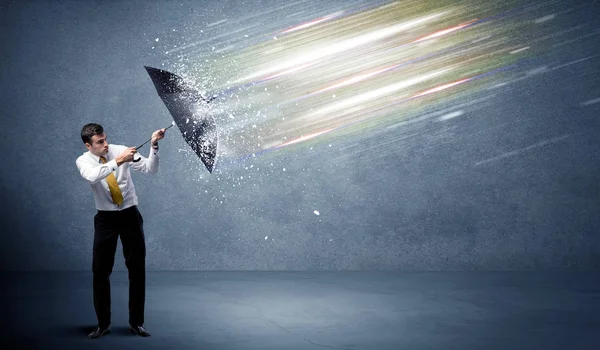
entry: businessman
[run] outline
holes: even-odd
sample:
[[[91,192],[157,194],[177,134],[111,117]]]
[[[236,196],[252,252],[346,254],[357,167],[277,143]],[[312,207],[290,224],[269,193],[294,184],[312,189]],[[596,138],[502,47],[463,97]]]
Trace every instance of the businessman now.
[[[82,127],[81,138],[88,151],[77,158],[76,164],[81,176],[90,183],[97,210],[94,220],[94,236],[92,265],[93,277],[93,299],[98,322],[97,326],[87,337],[91,339],[98,338],[111,331],[111,304],[110,277],[113,267],[118,237],[120,237],[129,279],[129,331],[144,337],[151,336],[144,326],[145,288],[145,261],[146,251],[142,217],[137,207],[138,201],[130,173],[130,169],[146,173],[156,174],[159,166],[158,141],[164,137],[165,129],[156,130],[151,137],[152,146],[148,157],[139,156],[134,147],[109,144],[102,126],[93,122]]]

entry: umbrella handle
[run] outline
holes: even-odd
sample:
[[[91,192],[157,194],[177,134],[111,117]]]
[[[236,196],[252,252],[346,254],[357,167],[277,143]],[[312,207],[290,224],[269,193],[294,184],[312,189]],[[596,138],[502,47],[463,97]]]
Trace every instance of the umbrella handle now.
[[[132,162],[139,162],[141,160],[141,156],[137,159],[133,158]]]

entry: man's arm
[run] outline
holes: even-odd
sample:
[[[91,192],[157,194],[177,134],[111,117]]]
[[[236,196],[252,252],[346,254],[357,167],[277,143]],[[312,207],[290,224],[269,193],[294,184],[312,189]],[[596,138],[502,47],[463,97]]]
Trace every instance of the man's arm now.
[[[76,163],[82,177],[93,185],[106,177],[124,163],[132,161],[135,153],[135,147],[113,146],[123,150],[119,156],[105,163],[97,164],[91,162],[87,159],[81,157],[77,159]]]
[[[139,155],[140,159],[138,162],[132,162],[130,167],[135,170],[144,173],[150,172],[149,173],[153,174],[157,173],[159,165],[158,149],[151,147],[149,156],[147,158]]]
[[[84,159],[78,157],[76,164],[80,173],[83,178],[92,184],[94,184],[100,181],[105,178],[111,173],[116,170],[118,166],[115,158],[107,163],[95,165]]]

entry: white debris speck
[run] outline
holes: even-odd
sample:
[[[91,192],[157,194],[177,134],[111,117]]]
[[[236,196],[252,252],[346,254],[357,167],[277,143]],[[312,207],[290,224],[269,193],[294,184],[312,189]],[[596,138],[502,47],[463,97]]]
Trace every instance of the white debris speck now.
[[[189,123],[189,118],[186,118],[186,124]]]
[[[284,173],[286,170],[286,168],[283,168]]]
[[[442,121],[450,119],[463,115],[465,113],[461,110],[453,112],[441,116],[440,118],[439,116],[439,120]]]
[[[553,14],[538,18],[535,20],[533,21],[536,23],[541,23],[554,19],[556,16]]]
[[[595,104],[600,102],[600,97],[598,98],[597,98],[583,102],[582,104],[581,102],[581,106],[586,106]]]
[[[334,94],[333,93],[332,98],[335,98],[337,96]]]
[[[524,47],[511,51],[510,54],[514,54],[530,49],[530,46],[525,46],[527,47]]]
[[[265,240],[269,239],[268,238],[268,236],[265,236]]]
[[[320,214],[320,212],[316,210],[314,212],[315,215],[319,216]]]
[[[155,41],[158,42],[159,42],[159,38],[156,38]]]
[[[502,82],[497,84],[496,84],[488,88],[487,89],[489,90],[501,87],[507,85],[507,83],[506,82]]]
[[[247,34],[243,36],[245,36],[247,39],[248,35]]]
[[[153,47],[152,45],[152,49],[155,49],[154,45]]]
[[[548,67],[544,65],[544,66],[537,67],[525,73],[529,76],[538,74],[546,72],[548,69]]]
[[[278,40],[276,36],[273,37],[274,40]]]

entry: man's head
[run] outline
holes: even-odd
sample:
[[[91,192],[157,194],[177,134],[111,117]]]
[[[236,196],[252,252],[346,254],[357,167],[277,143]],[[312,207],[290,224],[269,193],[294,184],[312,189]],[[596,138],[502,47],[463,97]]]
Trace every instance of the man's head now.
[[[108,152],[108,143],[102,126],[94,123],[90,123],[85,125],[82,129],[81,133],[81,137],[87,149],[93,154],[97,156],[105,156]]]

